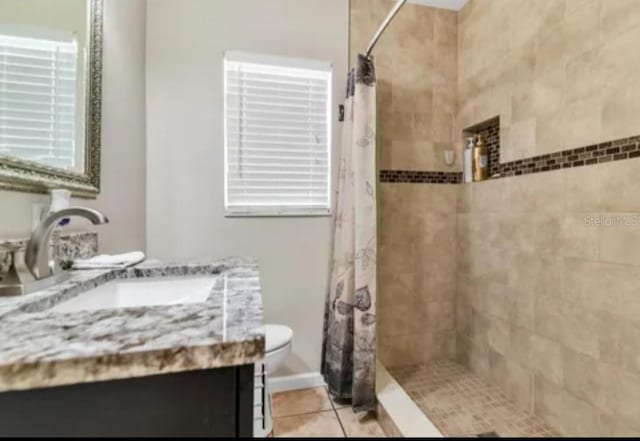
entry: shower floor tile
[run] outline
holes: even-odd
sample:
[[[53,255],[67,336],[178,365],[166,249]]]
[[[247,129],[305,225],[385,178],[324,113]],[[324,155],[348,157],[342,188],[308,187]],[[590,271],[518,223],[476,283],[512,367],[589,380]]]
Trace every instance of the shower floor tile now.
[[[456,437],[475,437],[479,435],[494,432],[501,437],[557,437],[561,435],[540,418],[516,408],[501,391],[488,385],[468,369],[457,363],[448,361],[441,361],[428,364],[388,369],[395,379],[405,390],[427,416],[445,436]]]

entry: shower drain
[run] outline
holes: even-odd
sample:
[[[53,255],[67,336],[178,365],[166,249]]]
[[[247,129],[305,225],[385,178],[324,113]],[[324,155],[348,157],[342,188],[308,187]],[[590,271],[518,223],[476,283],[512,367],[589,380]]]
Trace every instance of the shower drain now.
[[[481,433],[476,436],[479,438],[498,438],[500,437],[495,431],[493,432],[489,432]]]

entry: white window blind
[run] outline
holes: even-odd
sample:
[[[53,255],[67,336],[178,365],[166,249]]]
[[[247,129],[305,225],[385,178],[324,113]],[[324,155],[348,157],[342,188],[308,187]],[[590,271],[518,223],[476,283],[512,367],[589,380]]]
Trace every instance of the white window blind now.
[[[331,64],[316,61],[256,55],[237,52],[226,52],[225,57],[225,205],[227,215],[317,215],[330,214]]]
[[[61,41],[43,38],[34,38],[4,34],[0,31],[0,154],[39,162],[47,165],[69,169],[75,167],[76,123],[76,93],[77,45],[75,41]]]

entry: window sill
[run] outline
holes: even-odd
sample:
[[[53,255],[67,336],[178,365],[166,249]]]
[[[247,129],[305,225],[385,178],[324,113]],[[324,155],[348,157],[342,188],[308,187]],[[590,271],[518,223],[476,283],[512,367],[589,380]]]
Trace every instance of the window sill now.
[[[263,211],[258,211],[254,212],[225,212],[225,217],[228,218],[294,218],[311,217],[315,218],[322,217],[331,217],[332,213],[329,211],[318,211],[296,212]]]

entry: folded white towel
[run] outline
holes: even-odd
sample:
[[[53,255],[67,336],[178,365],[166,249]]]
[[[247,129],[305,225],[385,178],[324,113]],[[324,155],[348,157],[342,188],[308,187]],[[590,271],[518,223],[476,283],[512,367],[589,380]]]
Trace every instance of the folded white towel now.
[[[72,269],[123,269],[141,262],[145,259],[145,253],[138,251],[114,255],[101,255],[88,259],[77,259],[73,262]]]

